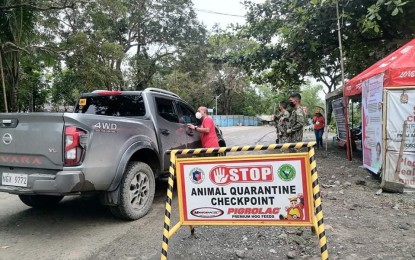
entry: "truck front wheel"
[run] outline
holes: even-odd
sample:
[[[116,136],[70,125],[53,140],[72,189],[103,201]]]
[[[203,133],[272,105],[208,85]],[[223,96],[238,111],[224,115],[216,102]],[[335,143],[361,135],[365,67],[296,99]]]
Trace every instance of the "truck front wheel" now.
[[[120,201],[119,205],[110,207],[112,213],[117,217],[128,220],[135,220],[140,218],[147,214],[151,207],[154,198],[155,190],[155,178],[152,170],[146,163],[138,162],[130,162],[122,179],[120,189]]]
[[[31,207],[38,208],[47,208],[56,206],[63,198],[63,196],[40,195],[19,195],[20,200],[25,204]]]

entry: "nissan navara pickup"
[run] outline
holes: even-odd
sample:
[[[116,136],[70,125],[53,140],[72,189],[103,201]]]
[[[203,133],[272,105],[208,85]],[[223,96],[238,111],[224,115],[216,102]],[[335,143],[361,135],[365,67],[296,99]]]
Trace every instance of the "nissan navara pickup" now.
[[[168,173],[169,163],[168,149],[201,148],[200,135],[187,127],[187,123],[198,124],[202,123],[195,117],[195,110],[174,93],[160,89],[150,88],[141,91],[96,91],[84,94],[79,98],[73,112],[67,113],[0,113],[0,168],[1,178],[0,191],[18,195],[21,201],[31,207],[49,207],[57,205],[65,196],[96,192],[100,194],[102,203],[109,206],[113,214],[117,217],[133,221],[142,217],[150,210],[155,192],[155,180]],[[220,146],[226,146],[221,131],[216,129]]]

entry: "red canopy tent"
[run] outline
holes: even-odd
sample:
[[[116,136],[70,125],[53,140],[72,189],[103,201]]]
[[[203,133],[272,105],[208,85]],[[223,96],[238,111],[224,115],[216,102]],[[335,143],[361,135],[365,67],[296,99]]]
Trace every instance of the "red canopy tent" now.
[[[361,83],[366,80],[380,73],[384,73],[384,87],[397,87],[415,85],[415,38],[397,50],[386,57],[380,60],[367,69],[350,80],[345,84],[344,95],[347,97],[357,95],[361,93]]]
[[[360,95],[362,91],[362,82],[382,73],[384,74],[383,87],[394,87],[415,86],[415,39],[413,39],[394,52],[374,64],[350,80],[345,83],[344,93],[345,103],[348,104],[349,97]],[[348,117],[348,110],[346,104],[346,135],[349,141]],[[347,156],[350,161],[351,159],[351,145],[348,140],[347,145]]]

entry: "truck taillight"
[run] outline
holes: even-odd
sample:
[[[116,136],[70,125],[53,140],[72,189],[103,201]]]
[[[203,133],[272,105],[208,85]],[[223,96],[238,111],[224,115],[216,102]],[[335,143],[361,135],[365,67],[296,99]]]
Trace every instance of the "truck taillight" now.
[[[87,134],[84,130],[71,126],[65,128],[65,137],[64,160],[64,165],[67,166],[75,166],[80,164],[82,159],[83,151],[84,150],[80,142],[81,136]]]
[[[120,95],[123,93],[120,91],[97,91],[96,93],[99,95],[104,96],[116,95]]]

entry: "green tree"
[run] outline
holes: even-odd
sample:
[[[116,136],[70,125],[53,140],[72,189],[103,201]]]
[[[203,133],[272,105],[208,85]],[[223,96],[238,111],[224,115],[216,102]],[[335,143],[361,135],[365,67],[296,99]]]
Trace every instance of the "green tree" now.
[[[73,6],[72,0],[58,0],[48,1],[44,0],[34,1],[15,0],[17,1],[4,0],[0,0],[0,72],[2,86],[3,102],[4,111],[18,111],[20,107],[26,107],[20,100],[21,96],[23,102],[27,92],[23,89],[20,94],[21,79],[25,78],[25,84],[31,84],[34,89],[33,84],[39,83],[34,78],[37,73],[37,68],[33,68],[34,64],[29,61],[36,59],[43,47],[39,46],[40,40],[39,34],[41,34],[43,28],[35,31],[35,26],[38,25],[39,19],[42,13],[48,11],[69,8]],[[33,111],[35,104],[28,106]],[[22,59],[26,59],[26,62],[21,63]],[[31,101],[36,101],[32,97]]]
[[[283,88],[303,83],[308,75],[313,77],[325,85],[327,92],[331,92],[338,86],[340,77],[340,64],[337,33],[336,1],[282,0],[280,1],[267,1],[262,4],[245,2],[248,9],[247,26],[239,28],[239,35],[256,39],[261,44],[258,52],[253,52],[251,57],[244,57],[243,63],[247,63],[249,68],[254,68],[253,74],[258,76],[259,82],[267,82],[278,88]],[[380,30],[367,30],[366,24],[368,12],[368,8],[380,2],[377,0],[361,0],[357,1],[340,1],[340,19],[342,38],[345,56],[345,67],[346,75],[355,75],[388,53],[413,37],[415,30],[413,11],[415,7],[415,1],[408,2],[400,12],[389,13],[386,3],[377,11],[382,19],[377,21]]]
[[[246,51],[253,43],[247,40],[238,39],[230,33],[227,33],[216,28],[207,42],[199,45],[190,44],[181,53],[180,60],[170,60],[170,63],[166,62],[159,66],[163,72],[157,75],[167,79],[161,85],[168,89],[180,94],[181,97],[186,99],[195,107],[202,105],[215,109],[217,100],[218,114],[233,114],[237,112],[243,114],[252,114],[254,110],[244,107],[245,101],[250,95],[249,77],[242,67],[232,61],[240,51]],[[169,65],[174,70],[169,69]],[[252,106],[251,102],[248,106]]]
[[[255,42],[238,38],[231,34],[216,30],[216,33],[209,38],[210,51],[209,60],[212,65],[210,68],[206,77],[206,84],[218,98],[218,111],[225,115],[232,114],[235,95],[239,95],[249,89],[249,77],[243,67],[234,60],[243,52],[252,48],[257,44]]]
[[[54,70],[54,78],[53,87],[51,90],[51,103],[55,111],[58,111],[60,105],[64,106],[66,110],[69,106],[74,105],[81,92],[87,92],[87,90],[82,87],[83,80],[72,70],[68,68],[64,68],[56,67]]]
[[[199,23],[197,19],[190,0],[163,0],[159,1],[131,0],[129,1],[123,1],[130,14],[125,19],[125,27],[119,35],[126,40],[123,44],[125,53],[135,46],[135,51],[130,63],[132,68],[131,86],[135,89],[142,89],[148,86],[153,76],[157,71],[160,64],[168,62],[174,57],[181,57],[183,52],[187,50],[189,45],[203,44],[206,40],[205,29]]]
[[[206,40],[204,28],[199,25],[190,0],[157,1],[139,0],[94,0],[86,3],[72,10],[57,12],[49,16],[48,22],[55,25],[57,38],[61,39],[60,47],[64,62],[60,70],[68,69],[83,87],[82,91],[90,91],[97,88],[116,89],[133,89],[140,90],[150,86],[155,82],[161,82],[157,79],[153,81],[153,75],[165,76],[167,67],[171,66],[182,54],[189,44],[198,44]]]
[[[34,11],[31,9],[23,7],[9,9],[3,8],[0,9],[0,58],[2,73],[4,82],[3,91],[3,96],[7,97],[3,100],[6,113],[10,108],[10,111],[17,111],[18,107],[18,94],[20,77],[21,73],[20,68],[20,60],[21,52],[29,53],[26,48],[30,41],[30,36],[33,32],[35,21]],[[7,6],[11,5],[10,1],[4,0],[0,2],[0,6]],[[17,3],[21,3],[21,1],[17,1]]]
[[[238,93],[234,98],[234,103],[232,109],[233,109],[232,114],[249,116],[253,116],[265,114],[271,114],[272,109],[268,99],[266,96],[264,96],[260,89],[256,87],[251,86],[246,88],[244,92]]]
[[[318,95],[319,92],[324,88],[320,85],[312,85],[311,82],[307,81],[301,88],[302,89],[301,93],[302,99],[301,104],[302,102],[302,106],[306,106],[308,110],[307,116],[311,118],[314,114],[314,108],[317,106],[325,108],[324,107],[324,103]]]
[[[191,72],[181,72],[175,69],[171,74],[167,75],[165,81],[166,85],[166,89],[173,92],[177,94],[195,108],[202,105],[212,108],[214,105],[214,94],[207,88],[196,79],[191,76]]]

